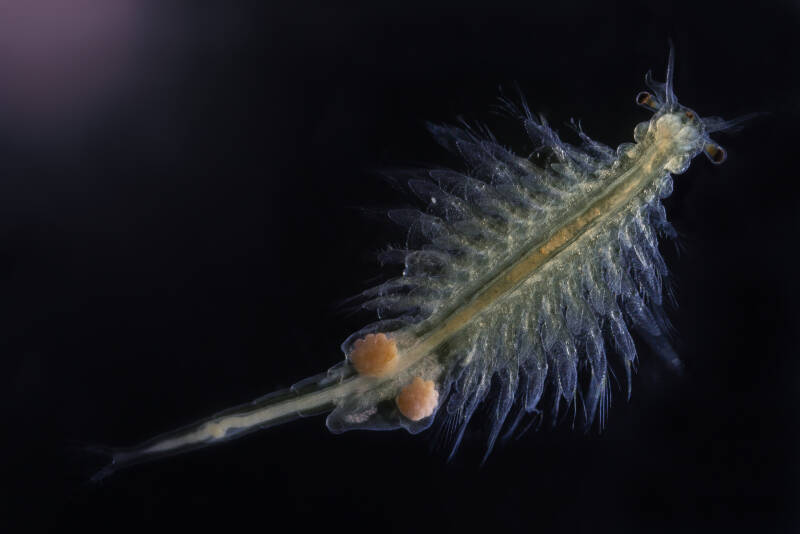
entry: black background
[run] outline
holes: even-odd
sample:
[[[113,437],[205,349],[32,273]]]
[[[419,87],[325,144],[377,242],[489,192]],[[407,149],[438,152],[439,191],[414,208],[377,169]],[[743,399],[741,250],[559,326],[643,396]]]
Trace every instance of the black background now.
[[[791,2],[758,4],[539,2],[518,3],[410,2],[331,7],[305,3],[221,2],[152,4],[151,27],[139,40],[137,71],[95,105],[64,122],[13,115],[0,126],[0,309],[5,367],[2,519],[19,531],[108,531],[154,529],[249,531],[331,529],[396,531],[689,532],[796,532],[798,492],[797,231],[798,26],[800,11]],[[555,125],[579,117],[590,135],[612,146],[632,140],[633,126],[650,116],[632,103],[650,67],[662,80],[669,37],[676,43],[676,94],[702,115],[734,116],[751,111],[771,111],[738,134],[716,136],[729,153],[728,163],[714,168],[701,156],[677,181],[667,212],[684,237],[685,255],[662,245],[675,274],[680,308],[672,312],[686,369],[682,378],[671,374],[643,348],[631,403],[616,389],[605,433],[572,431],[568,420],[499,447],[482,468],[480,422],[452,463],[430,447],[428,438],[399,432],[327,433],[322,416],[305,419],[212,448],[124,470],[97,486],[86,481],[102,461],[80,450],[86,443],[129,445],[321,371],[342,358],[337,345],[368,318],[341,314],[335,305],[381,274],[373,255],[387,243],[399,243],[403,232],[373,213],[413,202],[381,179],[374,170],[420,164],[460,165],[427,136],[423,121],[453,121],[460,115],[489,123],[507,145],[531,149],[518,125],[491,113],[499,88],[518,82],[531,104]]]

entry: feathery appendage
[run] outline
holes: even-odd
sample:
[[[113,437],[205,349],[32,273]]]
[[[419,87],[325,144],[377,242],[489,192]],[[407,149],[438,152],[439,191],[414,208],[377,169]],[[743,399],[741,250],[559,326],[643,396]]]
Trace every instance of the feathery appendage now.
[[[563,142],[543,118],[534,117],[524,100],[519,107],[504,99],[503,106],[519,117],[530,139],[544,147],[536,158],[522,157],[499,144],[489,130],[467,126],[428,126],[442,146],[460,155],[468,167],[464,173],[443,168],[416,172],[407,185],[426,205],[425,211],[398,210],[388,213],[391,219],[408,228],[408,247],[386,251],[382,260],[403,264],[402,275],[363,292],[356,298],[359,307],[375,311],[381,320],[353,334],[341,345],[346,359],[326,373],[302,381],[289,390],[225,412],[126,450],[112,451],[112,464],[99,478],[121,466],[222,441],[304,415],[331,410],[326,423],[331,431],[404,428],[416,434],[437,420],[454,453],[477,407],[486,402],[490,420],[487,456],[500,435],[510,436],[525,413],[549,412],[554,420],[565,407],[576,408],[586,427],[605,422],[613,366],[625,371],[628,397],[638,355],[630,331],[634,331],[675,369],[681,364],[668,341],[670,325],[663,311],[664,295],[670,296],[667,268],[658,248],[658,237],[675,238],[661,201],[672,193],[672,174],[681,174],[701,151],[717,164],[725,160],[725,153],[707,134],[732,125],[718,118],[704,119],[678,103],[672,88],[673,56],[671,51],[666,84],[655,82],[648,72],[646,83],[654,93],[639,93],[636,102],[655,112],[650,121],[636,125],[633,144],[624,144],[614,150],[591,139],[576,125],[581,147]]]

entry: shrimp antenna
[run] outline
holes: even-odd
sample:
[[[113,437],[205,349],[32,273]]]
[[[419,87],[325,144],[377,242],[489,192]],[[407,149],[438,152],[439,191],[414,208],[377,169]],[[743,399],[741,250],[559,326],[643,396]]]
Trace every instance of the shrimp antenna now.
[[[674,44],[671,38],[669,40],[669,50],[667,67],[665,85],[665,100],[669,110],[674,106],[676,99],[673,91],[674,81],[674,67],[675,57]]]
[[[769,112],[751,112],[732,119],[727,120],[720,117],[707,117],[702,119],[707,133],[712,133],[720,131],[729,132],[735,132],[741,130],[743,123],[754,119],[760,117],[769,115]]]

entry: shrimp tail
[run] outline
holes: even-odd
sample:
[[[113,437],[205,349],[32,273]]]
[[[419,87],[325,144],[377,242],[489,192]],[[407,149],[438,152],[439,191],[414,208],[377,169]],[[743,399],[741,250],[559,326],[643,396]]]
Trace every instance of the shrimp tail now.
[[[308,416],[328,412],[334,408],[338,399],[350,391],[358,380],[353,378],[345,379],[342,373],[335,367],[329,371],[307,378],[286,389],[280,390],[166,433],[154,437],[130,448],[117,448],[93,445],[84,447],[86,451],[107,457],[111,461],[89,478],[93,482],[99,482],[121,469],[141,463],[201,448],[240,437],[252,432]]]

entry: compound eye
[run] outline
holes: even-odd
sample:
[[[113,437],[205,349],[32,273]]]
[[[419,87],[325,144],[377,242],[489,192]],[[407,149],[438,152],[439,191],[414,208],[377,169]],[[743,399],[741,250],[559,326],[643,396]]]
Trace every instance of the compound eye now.
[[[727,156],[726,150],[719,145],[712,142],[708,142],[704,147],[704,152],[708,158],[713,164],[717,165],[722,164],[726,160]]]
[[[659,107],[658,101],[656,99],[651,93],[645,91],[638,93],[635,100],[638,105],[652,111],[657,111]]]

